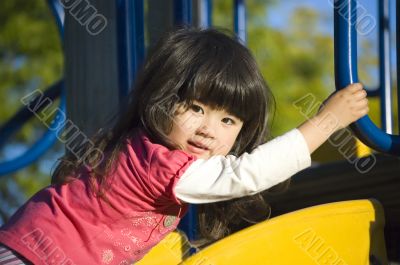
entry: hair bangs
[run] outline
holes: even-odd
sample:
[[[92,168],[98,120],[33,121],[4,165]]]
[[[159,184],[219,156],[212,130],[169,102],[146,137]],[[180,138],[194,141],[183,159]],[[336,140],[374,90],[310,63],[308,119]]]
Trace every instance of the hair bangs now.
[[[208,105],[212,108],[220,110],[224,110],[246,122],[254,118],[260,109],[256,106],[263,106],[263,100],[264,96],[258,92],[265,90],[264,84],[253,82],[257,79],[251,71],[250,67],[243,62],[239,63],[232,60],[226,62],[227,54],[219,54],[221,59],[215,58],[215,54],[211,54],[215,60],[207,59],[203,61],[208,62],[212,60],[213,64],[206,64],[200,65],[190,78],[191,80],[186,83],[188,87],[182,88],[185,90],[182,98],[189,104],[194,100]]]
[[[250,93],[246,93],[246,87],[233,77],[219,78],[218,77],[213,80],[211,80],[206,83],[198,84],[195,89],[196,93],[193,98],[218,110],[224,110],[244,121],[250,120],[253,116],[256,109],[251,107],[257,100],[257,97]]]

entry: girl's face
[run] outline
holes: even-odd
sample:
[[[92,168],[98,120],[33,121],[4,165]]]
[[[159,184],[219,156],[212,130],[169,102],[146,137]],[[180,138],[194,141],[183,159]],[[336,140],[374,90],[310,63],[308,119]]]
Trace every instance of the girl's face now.
[[[197,101],[194,101],[192,106],[185,110],[183,107],[178,108],[175,117],[174,115],[172,130],[168,135],[169,140],[181,147],[185,151],[197,157],[198,158],[207,159],[214,155],[227,155],[232,148],[243,125],[243,122],[237,117],[223,110],[215,110],[208,106]]]

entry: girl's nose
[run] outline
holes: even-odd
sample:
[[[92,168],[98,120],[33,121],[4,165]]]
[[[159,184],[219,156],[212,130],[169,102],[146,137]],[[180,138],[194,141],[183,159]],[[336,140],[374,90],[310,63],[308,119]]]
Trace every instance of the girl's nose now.
[[[197,128],[196,133],[197,134],[201,135],[204,137],[211,138],[215,138],[215,132],[213,128],[212,122],[209,120],[205,119],[201,125]]]

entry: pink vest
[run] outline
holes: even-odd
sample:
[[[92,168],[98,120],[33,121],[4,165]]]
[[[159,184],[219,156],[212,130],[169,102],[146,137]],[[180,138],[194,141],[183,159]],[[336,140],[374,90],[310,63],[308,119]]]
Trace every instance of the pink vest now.
[[[179,150],[172,151],[163,146],[152,143],[142,132],[138,132],[132,140],[127,140],[127,151],[120,154],[117,167],[109,179],[108,189],[106,193],[107,202],[95,195],[89,187],[88,172],[83,172],[79,178],[68,184],[60,186],[52,185],[38,192],[22,207],[17,211],[7,224],[0,228],[0,242],[16,251],[35,264],[130,264],[142,258],[149,250],[169,233],[175,229],[180,220],[187,210],[187,205],[182,203],[175,197],[173,189],[178,179],[196,158]]]

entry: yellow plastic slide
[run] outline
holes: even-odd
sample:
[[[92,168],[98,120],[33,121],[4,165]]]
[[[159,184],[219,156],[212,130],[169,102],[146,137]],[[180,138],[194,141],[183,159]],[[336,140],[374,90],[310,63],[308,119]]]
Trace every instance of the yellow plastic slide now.
[[[257,265],[265,264],[280,265],[308,264],[351,265],[365,265],[370,264],[370,260],[375,260],[374,264],[387,264],[385,245],[383,235],[384,217],[381,205],[376,200],[355,200],[326,204],[312,207],[279,216],[250,227],[223,239],[187,258],[188,250],[190,245],[185,236],[176,232],[172,233],[155,247],[137,264],[144,265],[156,264],[215,265],[221,264],[234,265],[252,264]]]

